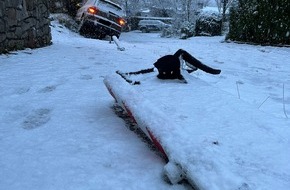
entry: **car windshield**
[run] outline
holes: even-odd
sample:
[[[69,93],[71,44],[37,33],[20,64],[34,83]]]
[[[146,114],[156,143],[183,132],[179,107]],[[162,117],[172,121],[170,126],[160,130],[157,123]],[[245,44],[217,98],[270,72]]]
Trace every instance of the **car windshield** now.
[[[119,6],[118,5],[113,3],[109,1],[104,0],[100,0],[99,2],[99,6],[100,6],[104,9],[109,12],[109,11],[114,13],[115,14],[120,15],[118,16],[123,16],[124,14],[123,9]]]

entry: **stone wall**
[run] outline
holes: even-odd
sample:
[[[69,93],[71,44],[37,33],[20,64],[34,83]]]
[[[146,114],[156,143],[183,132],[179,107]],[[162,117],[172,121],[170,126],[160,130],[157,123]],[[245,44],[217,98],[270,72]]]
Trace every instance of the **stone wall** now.
[[[36,48],[46,46],[51,44],[51,37],[50,26],[48,0],[0,0],[0,54],[13,50],[18,50],[26,48]]]

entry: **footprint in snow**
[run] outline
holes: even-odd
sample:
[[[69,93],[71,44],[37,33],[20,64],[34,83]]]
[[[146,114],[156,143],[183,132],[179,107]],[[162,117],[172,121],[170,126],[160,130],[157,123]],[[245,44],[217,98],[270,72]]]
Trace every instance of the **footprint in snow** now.
[[[94,78],[90,75],[81,75],[80,79],[85,80],[90,80]]]
[[[27,93],[30,89],[29,87],[23,87],[16,89],[16,92],[15,93],[19,95]]]
[[[56,85],[49,85],[51,86],[47,86],[37,92],[41,93],[46,93],[54,91],[56,89]]]
[[[48,122],[50,120],[51,116],[51,110],[46,108],[39,108],[41,109],[34,110],[27,116],[23,122],[23,128],[29,130],[37,128],[42,126]]]

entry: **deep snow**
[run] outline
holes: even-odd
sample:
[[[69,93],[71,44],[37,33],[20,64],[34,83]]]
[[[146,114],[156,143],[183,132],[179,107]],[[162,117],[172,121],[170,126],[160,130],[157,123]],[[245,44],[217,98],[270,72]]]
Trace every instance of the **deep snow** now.
[[[289,122],[285,117],[290,115],[290,67],[289,63],[290,53],[290,48],[267,47],[235,44],[231,43],[221,43],[224,37],[198,37],[187,40],[182,40],[170,38],[160,38],[158,33],[144,34],[138,31],[123,33],[120,40],[126,51],[120,52],[115,45],[105,41],[86,39],[65,29],[54,21],[52,28],[53,40],[53,46],[32,50],[28,49],[11,54],[0,56],[0,162],[0,189],[123,189],[185,189],[182,185],[171,186],[164,182],[162,173],[165,162],[153,152],[132,132],[125,127],[124,121],[116,116],[111,108],[114,102],[103,83],[104,76],[112,74],[117,70],[130,71],[151,67],[155,60],[164,55],[174,53],[177,49],[183,48],[207,64],[222,69],[222,74],[218,77],[209,75],[198,71],[192,75],[236,97],[256,108],[272,116],[268,118],[276,117]],[[289,130],[284,129],[285,137],[280,140],[289,144]],[[290,180],[289,165],[285,165],[285,181]],[[271,147],[280,146],[279,141]],[[279,130],[279,126],[272,126],[275,130]]]

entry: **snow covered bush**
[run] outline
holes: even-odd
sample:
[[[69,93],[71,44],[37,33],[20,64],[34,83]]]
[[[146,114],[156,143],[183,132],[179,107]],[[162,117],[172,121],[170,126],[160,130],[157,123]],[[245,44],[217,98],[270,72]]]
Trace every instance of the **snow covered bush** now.
[[[222,19],[220,15],[216,12],[201,12],[198,16],[196,22],[196,29],[195,27],[196,36],[214,36],[221,35],[222,21]]]
[[[186,39],[191,37],[195,35],[195,25],[187,21],[186,21],[182,23],[180,30],[181,36],[180,38],[182,39]]]
[[[171,37],[176,36],[177,32],[178,33],[175,28],[171,27],[166,27],[168,28],[163,28],[161,32],[161,37]]]
[[[265,0],[258,1],[246,0],[236,0],[236,2],[230,10],[230,16],[229,31],[227,39],[231,40],[247,42],[268,45],[286,44],[290,45],[290,18],[289,14],[290,8],[290,4],[289,0],[281,0],[277,1]]]
[[[176,18],[171,25],[171,27],[165,28],[161,31],[161,37],[176,37],[182,39],[186,39],[191,37],[195,35],[195,24],[193,24],[187,21],[185,21],[179,18]]]

